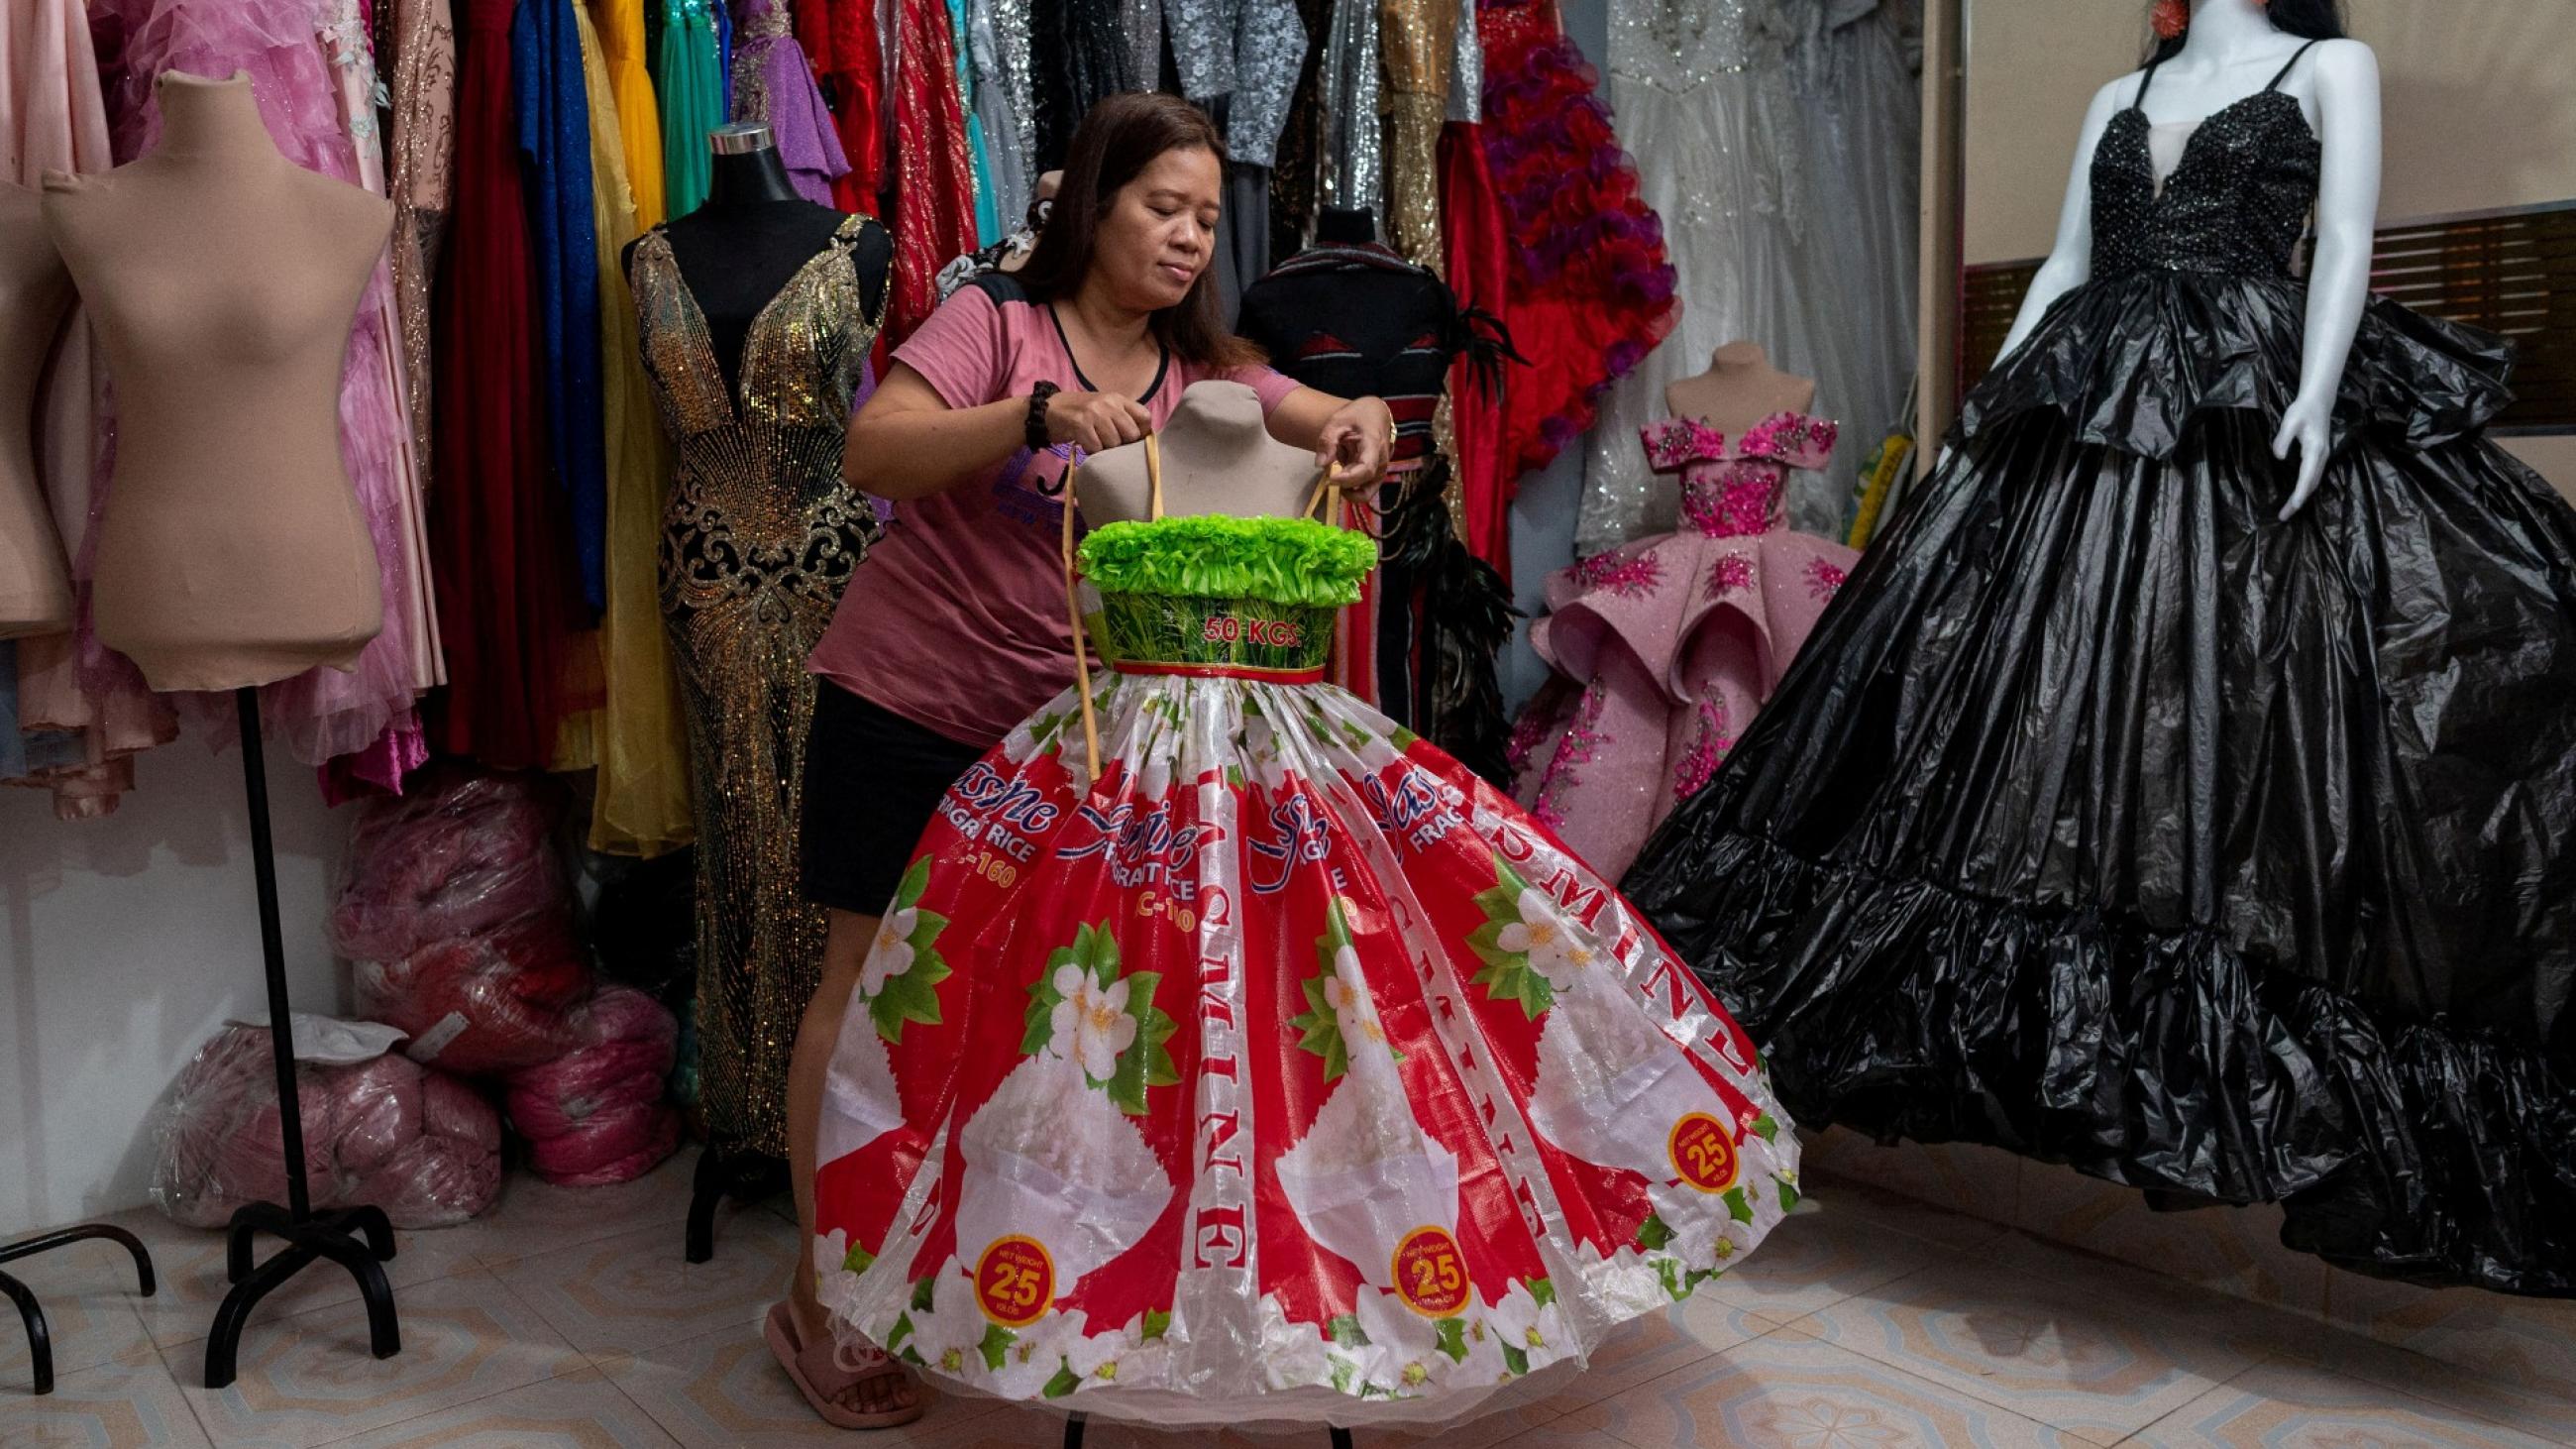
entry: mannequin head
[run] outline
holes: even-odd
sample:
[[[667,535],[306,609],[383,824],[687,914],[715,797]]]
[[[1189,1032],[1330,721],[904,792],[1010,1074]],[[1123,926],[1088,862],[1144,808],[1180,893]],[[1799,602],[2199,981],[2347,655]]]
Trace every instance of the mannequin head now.
[[[2285,33],[2310,40],[2343,38],[2347,33],[2342,14],[2342,0],[2256,0],[2276,28]],[[2166,59],[2180,52],[2188,38],[2187,30],[2183,35],[2155,41],[2152,54],[2154,59]],[[2214,0],[2187,0],[2195,13],[2201,6]],[[2241,3],[2241,0],[2216,0],[2216,3]]]
[[[1020,280],[1034,300],[1056,302],[1092,292],[1119,309],[1146,314],[1152,334],[1175,355],[1200,366],[1234,366],[1259,359],[1225,327],[1212,278],[1216,225],[1221,209],[1225,155],[1222,138],[1202,110],[1174,96],[1135,92],[1108,96],[1087,113],[1073,137],[1057,198]]]
[[[766,203],[802,200],[790,179],[771,127],[760,123],[735,123],[716,128],[709,133],[710,183],[707,205],[718,210]]]

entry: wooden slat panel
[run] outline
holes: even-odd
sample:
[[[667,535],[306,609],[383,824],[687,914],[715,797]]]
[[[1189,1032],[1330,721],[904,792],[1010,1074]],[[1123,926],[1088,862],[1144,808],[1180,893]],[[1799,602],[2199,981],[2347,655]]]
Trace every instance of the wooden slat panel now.
[[[2376,238],[2373,289],[2416,311],[2492,330],[2514,340],[2519,352],[2513,380],[2516,402],[2498,420],[2498,427],[2520,431],[2576,431],[2576,201],[2554,208],[2452,218],[2384,227]],[[2039,264],[2028,261],[1970,267],[1962,280],[1962,327],[1958,374],[1963,392],[1981,379],[2008,333]]]

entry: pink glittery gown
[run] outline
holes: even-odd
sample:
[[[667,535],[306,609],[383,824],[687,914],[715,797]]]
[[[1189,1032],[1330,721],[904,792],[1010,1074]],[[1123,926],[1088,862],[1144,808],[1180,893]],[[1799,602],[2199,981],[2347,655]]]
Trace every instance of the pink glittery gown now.
[[[1691,419],[1670,419],[1641,431],[1649,462],[1656,473],[1679,473],[1681,528],[1586,558],[1547,581],[1548,614],[1532,628],[1532,645],[1556,672],[1518,721],[1512,745],[1515,793],[1525,806],[1602,876],[1617,880],[1673,805],[1706,783],[1778,682],[1858,555],[1848,547],[1782,527],[1783,499],[1790,469],[1822,469],[1837,439],[1836,423],[1784,411],[1733,437]]]

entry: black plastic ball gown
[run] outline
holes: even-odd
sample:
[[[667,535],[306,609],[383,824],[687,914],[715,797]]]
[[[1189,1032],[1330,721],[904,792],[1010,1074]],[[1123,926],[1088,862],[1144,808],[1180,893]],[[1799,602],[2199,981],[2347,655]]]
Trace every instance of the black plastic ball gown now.
[[[2207,121],[2159,196],[2142,111],[2115,116],[2092,164],[2093,279],[2064,297],[1965,402],[1949,455],[1863,560],[1726,768],[1650,842],[1625,888],[1755,1035],[1797,1119],[1893,1138],[1986,1142],[2185,1202],[2283,1202],[2288,1245],[2364,1272],[2546,1295],[2576,1292],[2576,511],[2480,432],[2509,399],[2503,341],[2373,300],[2341,381],[2327,482],[2302,513],[2276,521],[2296,475],[2268,446],[2300,377],[2306,291],[2289,266],[2317,193],[2321,146],[2280,79]]]

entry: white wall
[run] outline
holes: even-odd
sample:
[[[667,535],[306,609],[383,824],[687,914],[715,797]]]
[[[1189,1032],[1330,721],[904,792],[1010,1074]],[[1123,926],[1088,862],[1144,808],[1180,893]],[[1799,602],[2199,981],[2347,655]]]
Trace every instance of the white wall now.
[[[226,1018],[263,1007],[261,950],[239,757],[185,738],[138,761],[139,788],[105,820],[58,823],[46,792],[0,788],[0,1238],[141,1204],[150,1184],[152,1110],[198,1045]],[[270,787],[290,983],[298,1010],[340,1010],[342,988],[322,931],[329,887],[345,848],[347,817],[324,810],[312,770],[272,753]]]
[[[2386,222],[2576,197],[2576,108],[2576,0],[2350,0],[2350,30],[2378,50],[2383,74],[2387,140],[2382,216]],[[2146,38],[2143,0],[1967,0],[1965,261],[1970,264],[2040,257],[2051,244],[2085,107],[2099,85],[2136,67]]]

